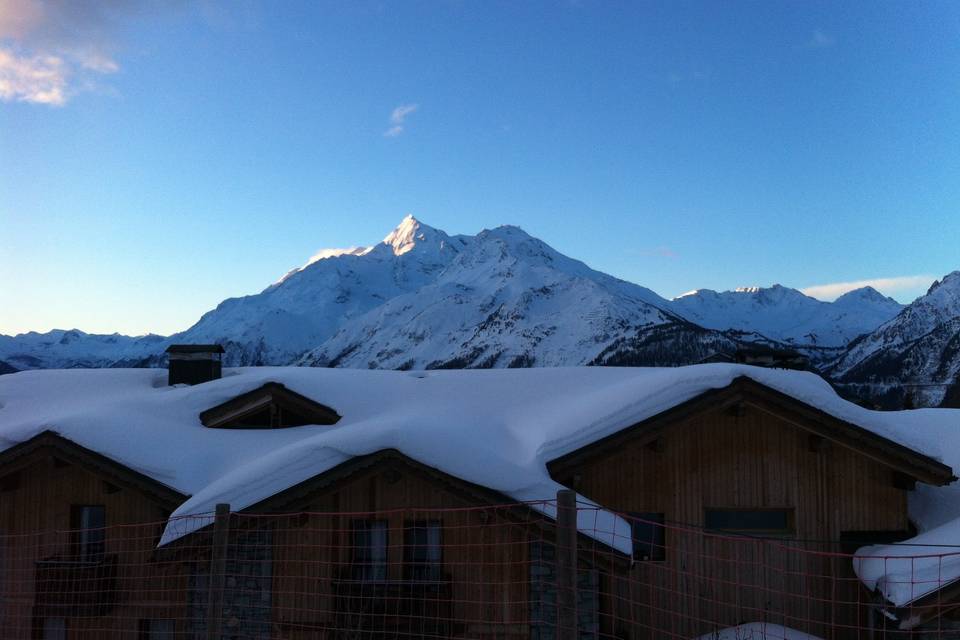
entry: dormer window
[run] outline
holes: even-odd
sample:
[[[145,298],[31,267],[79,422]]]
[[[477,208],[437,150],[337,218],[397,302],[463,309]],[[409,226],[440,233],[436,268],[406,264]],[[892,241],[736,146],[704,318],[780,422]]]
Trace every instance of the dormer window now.
[[[271,429],[310,425],[333,425],[341,418],[333,409],[286,388],[283,384],[270,382],[252,391],[240,395],[200,414],[202,425],[213,428],[256,429]]]

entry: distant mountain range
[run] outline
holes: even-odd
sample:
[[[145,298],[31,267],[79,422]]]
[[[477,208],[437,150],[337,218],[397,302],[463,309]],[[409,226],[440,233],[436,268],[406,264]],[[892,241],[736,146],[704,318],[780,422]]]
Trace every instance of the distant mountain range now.
[[[960,331],[960,272],[952,273],[907,308],[869,287],[846,293],[831,304],[780,285],[723,292],[696,290],[670,301],[643,287],[606,275],[560,253],[516,227],[504,226],[472,236],[447,234],[408,216],[379,245],[324,250],[258,294],[225,300],[186,331],[172,336],[92,335],[75,330],[0,336],[0,373],[7,369],[162,365],[164,348],[173,343],[223,343],[228,365],[297,365],[399,369],[604,365],[676,365],[694,363],[750,345],[802,351],[815,366],[862,397],[884,396],[888,404],[904,399],[902,383],[925,385],[910,397],[925,404],[938,404],[958,374]]]

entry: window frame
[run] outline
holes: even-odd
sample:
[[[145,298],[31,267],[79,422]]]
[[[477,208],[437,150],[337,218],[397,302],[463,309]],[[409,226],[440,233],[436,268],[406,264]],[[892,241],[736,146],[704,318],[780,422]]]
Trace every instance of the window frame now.
[[[41,640],[57,640],[61,639],[66,640],[69,636],[69,619],[65,616],[44,616],[39,618],[37,625],[35,637]],[[47,622],[57,620],[62,621],[61,629],[51,630],[53,633],[48,634]]]
[[[703,528],[709,532],[772,537],[790,537],[796,534],[796,528],[795,507],[704,507],[704,513]],[[710,521],[710,513],[718,513],[733,514],[780,513],[784,514],[785,527],[756,527],[744,526],[740,527],[734,526],[725,527],[711,526]]]
[[[73,504],[70,509],[70,522],[71,538],[70,543],[71,557],[82,562],[101,562],[106,554],[106,506],[102,504]],[[92,514],[96,513],[97,509],[101,515],[100,522],[91,522]]]
[[[659,562],[666,561],[666,537],[665,512],[631,512],[627,514],[630,518],[633,559],[640,562]],[[655,533],[650,541],[641,541],[638,535],[639,525]],[[637,551],[644,545],[652,551],[645,556]],[[659,530],[659,537],[655,534]]]
[[[364,582],[386,582],[389,575],[389,561],[390,533],[389,520],[385,519],[354,519],[351,524],[351,535],[350,572],[353,579]],[[376,534],[382,531],[382,540]]]
[[[138,623],[138,640],[163,640],[176,638],[176,620],[173,618],[141,618]],[[153,628],[155,623],[166,623],[170,625],[169,631]]]
[[[418,582],[438,582],[442,580],[443,574],[443,522],[439,519],[416,519],[404,521],[403,554],[403,574],[404,580]],[[425,532],[426,540],[422,544],[412,538],[420,531]],[[418,557],[421,550],[425,553],[425,557]],[[430,539],[432,533],[435,533],[435,542]]]

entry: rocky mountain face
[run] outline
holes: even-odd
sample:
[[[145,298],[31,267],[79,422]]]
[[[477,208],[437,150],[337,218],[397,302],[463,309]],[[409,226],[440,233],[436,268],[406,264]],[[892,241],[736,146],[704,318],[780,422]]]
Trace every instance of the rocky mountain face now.
[[[947,398],[957,398],[956,390],[950,389],[959,383],[960,367],[960,271],[954,271],[933,284],[925,295],[920,297],[878,328],[852,342],[847,350],[825,372],[856,395],[869,396],[893,394],[895,403],[897,394],[907,394],[916,406],[937,406]]]
[[[380,243],[373,246],[323,250],[258,294],[225,300],[186,331],[167,337],[86,334],[77,330],[0,336],[0,360],[13,369],[64,367],[163,366],[165,347],[174,343],[221,343],[226,349],[226,365],[298,365],[400,369],[588,365],[676,365],[693,363],[749,345],[796,349],[846,383],[894,379],[900,370],[916,379],[948,380],[956,371],[957,274],[952,274],[907,308],[869,288],[853,291],[828,304],[780,285],[723,292],[698,290],[669,301],[646,288],[608,276],[560,253],[516,227],[505,226],[471,235],[448,235],[409,216]]]

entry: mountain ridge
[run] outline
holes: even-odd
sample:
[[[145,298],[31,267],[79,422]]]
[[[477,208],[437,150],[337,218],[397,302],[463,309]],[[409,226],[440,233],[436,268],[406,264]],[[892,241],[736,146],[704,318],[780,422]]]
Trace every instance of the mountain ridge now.
[[[817,366],[845,377],[850,372],[835,365],[850,360],[869,335],[910,310],[869,287],[848,292],[831,302],[820,301],[786,286],[744,287],[722,293],[702,288],[669,300],[645,287],[610,276],[560,252],[515,226],[505,225],[470,235],[450,235],[408,215],[378,244],[319,251],[256,294],[223,300],[185,331],[167,337],[88,334],[75,330],[0,336],[0,360],[17,369],[61,367],[160,366],[165,346],[175,342],[218,343],[225,345],[227,365],[289,364],[389,368],[490,367],[579,365],[683,365],[755,344],[800,350]],[[952,300],[954,271],[918,301],[930,296]],[[944,305],[922,303],[931,308],[918,310],[917,326],[940,326],[944,319],[927,317]],[[960,305],[947,305],[943,314],[960,313]]]

